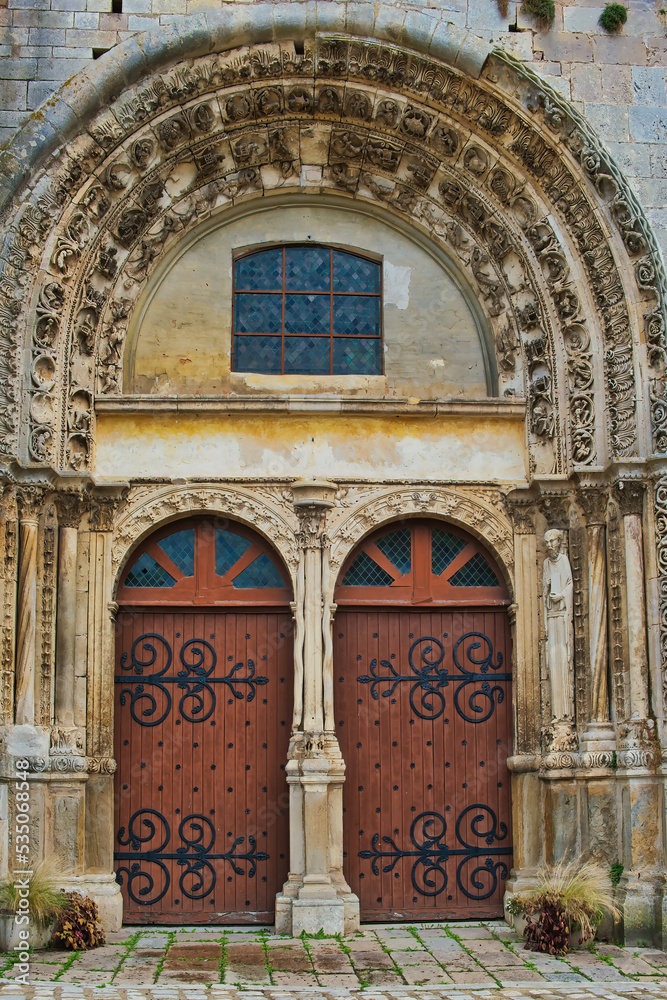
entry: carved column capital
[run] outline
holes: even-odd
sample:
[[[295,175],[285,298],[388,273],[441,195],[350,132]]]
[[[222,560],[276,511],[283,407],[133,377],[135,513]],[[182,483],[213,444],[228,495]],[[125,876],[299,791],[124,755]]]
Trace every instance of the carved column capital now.
[[[291,486],[294,506],[299,522],[299,529],[296,534],[297,542],[301,549],[321,548],[325,543],[326,536],[324,532],[327,512],[333,505],[337,487],[332,483],[322,480],[301,480],[294,482]]]
[[[607,509],[609,497],[608,491],[603,487],[591,486],[580,488],[577,498],[584,512],[587,525],[590,526],[602,525],[606,524]]]
[[[118,496],[103,496],[93,496],[90,509],[90,519],[91,529],[95,531],[112,531],[116,512],[121,500]]]
[[[60,493],[56,495],[55,499],[58,516],[58,523],[60,527],[78,528],[84,509],[84,503],[82,495],[78,492],[74,493]]]
[[[570,499],[568,495],[561,492],[556,492],[542,491],[537,506],[549,524],[551,528],[568,531],[570,522],[569,516],[570,504]]]
[[[45,505],[45,492],[42,487],[33,485],[27,486],[18,486],[16,492],[16,500],[18,509],[19,517],[22,522],[32,522],[37,523]]]
[[[620,509],[622,515],[641,515],[643,511],[643,501],[646,488],[646,484],[638,481],[623,480],[614,485],[614,497]]]
[[[535,534],[535,509],[534,500],[512,495],[507,496],[507,508],[514,527],[514,532],[518,534]]]

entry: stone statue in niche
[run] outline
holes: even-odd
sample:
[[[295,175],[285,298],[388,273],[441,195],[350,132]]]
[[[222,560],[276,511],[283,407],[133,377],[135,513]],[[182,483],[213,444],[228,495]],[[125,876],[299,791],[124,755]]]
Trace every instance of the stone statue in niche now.
[[[574,715],[574,694],[573,679],[574,669],[573,580],[569,560],[564,551],[564,533],[556,529],[549,529],[544,537],[548,553],[543,566],[543,593],[546,627],[546,653],[550,679],[553,720],[572,720]]]

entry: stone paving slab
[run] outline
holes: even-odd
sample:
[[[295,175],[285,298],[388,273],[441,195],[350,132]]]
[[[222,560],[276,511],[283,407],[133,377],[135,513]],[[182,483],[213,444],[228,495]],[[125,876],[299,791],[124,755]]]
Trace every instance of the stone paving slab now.
[[[418,995],[419,987],[427,991],[422,1000],[441,1000],[443,988],[485,990],[482,997],[546,997],[562,995],[570,998],[596,996],[653,996],[667,999],[667,954],[652,948],[624,948],[602,942],[559,958],[525,950],[522,940],[500,920],[467,923],[366,925],[360,933],[350,936],[288,938],[272,935],[269,928],[186,928],[134,927],[110,936],[107,946],[82,954],[47,949],[32,954],[30,977],[35,987],[12,984],[19,971],[13,955],[0,955],[0,1000],[41,1000],[51,996],[67,1000],[85,997],[87,988],[95,989],[94,997],[121,999],[163,996],[163,1000],[180,1000],[182,996],[236,1000],[288,1000],[302,991],[331,1000],[358,995],[375,1000],[401,1000]],[[451,994],[463,1000],[463,992]]]

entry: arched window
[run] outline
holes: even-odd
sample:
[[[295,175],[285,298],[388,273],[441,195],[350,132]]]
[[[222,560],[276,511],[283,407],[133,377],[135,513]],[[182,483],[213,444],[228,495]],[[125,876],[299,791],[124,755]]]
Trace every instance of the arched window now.
[[[157,604],[166,605],[189,604],[284,605],[290,601],[292,591],[287,572],[270,546],[257,534],[237,523],[221,525],[209,518],[198,518],[174,523],[150,536],[136,551],[122,575],[117,594],[118,604]]]
[[[381,335],[381,264],[371,258],[321,245],[287,245],[248,253],[236,258],[234,265],[233,352],[233,371],[254,373],[309,375],[350,374],[373,375],[382,373]]]
[[[449,524],[413,520],[405,524],[385,527],[365,539],[347,559],[342,569],[336,593],[336,603],[343,605],[439,603],[450,605],[507,605],[510,598],[500,569],[484,546],[471,536]]]

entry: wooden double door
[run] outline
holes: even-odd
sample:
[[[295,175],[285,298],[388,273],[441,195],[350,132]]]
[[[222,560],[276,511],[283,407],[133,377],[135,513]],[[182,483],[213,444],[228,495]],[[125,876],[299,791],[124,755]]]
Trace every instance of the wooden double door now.
[[[512,714],[509,625],[506,611],[507,595],[499,569],[474,540],[453,529],[418,523],[378,533],[353,555],[343,571],[334,630],[336,730],[346,764],[344,792],[344,870],[349,884],[360,897],[362,919],[459,919],[502,916],[504,883],[512,862],[510,786],[506,763],[512,747]]]
[[[272,923],[276,895],[288,874],[288,795],[285,767],[292,717],[293,673],[292,621],[289,610],[276,605],[287,603],[290,594],[283,570],[267,547],[252,535],[198,521],[152,538],[136,555],[118,592],[123,603],[117,615],[115,687],[115,739],[118,764],[115,788],[115,866],[124,897],[124,920],[128,923]],[[196,604],[202,591],[206,607]]]

